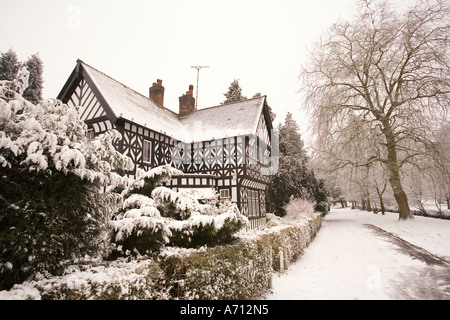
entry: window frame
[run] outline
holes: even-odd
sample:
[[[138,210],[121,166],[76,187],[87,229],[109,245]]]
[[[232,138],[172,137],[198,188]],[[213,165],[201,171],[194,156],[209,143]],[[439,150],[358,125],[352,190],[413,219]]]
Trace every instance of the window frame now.
[[[248,216],[251,217],[256,217],[260,215],[259,196],[259,191],[255,190],[247,190],[247,198]]]
[[[153,152],[152,147],[153,144],[151,140],[145,139],[143,141],[142,157],[142,161],[145,163],[151,164],[152,156]]]
[[[231,193],[229,188],[222,188],[220,189],[219,190],[219,198],[221,203],[223,204],[227,200],[231,201]],[[222,193],[222,192],[226,192],[227,194],[227,196],[223,196]]]

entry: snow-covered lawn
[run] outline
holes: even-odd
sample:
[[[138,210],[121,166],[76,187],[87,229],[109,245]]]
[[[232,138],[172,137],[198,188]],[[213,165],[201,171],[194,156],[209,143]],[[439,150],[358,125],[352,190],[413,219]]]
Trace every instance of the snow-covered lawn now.
[[[333,208],[329,214],[323,219],[322,226],[316,237],[296,264],[292,265],[284,274],[274,277],[272,292],[265,299],[437,299],[450,299],[450,220],[420,217],[407,221],[398,221],[398,214],[388,213],[384,215],[349,209]]]

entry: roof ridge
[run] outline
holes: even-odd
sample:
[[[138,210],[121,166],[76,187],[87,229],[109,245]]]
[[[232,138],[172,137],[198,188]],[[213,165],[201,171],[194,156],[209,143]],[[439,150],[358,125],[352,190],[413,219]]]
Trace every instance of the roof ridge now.
[[[150,101],[156,104],[157,103],[148,97],[133,89],[119,81],[113,78],[105,73],[90,65],[86,63],[80,59],[78,59],[77,62],[87,66],[92,69],[104,76],[116,82],[126,88],[141,96]],[[177,113],[166,107],[162,106],[162,107],[162,108],[175,114],[175,115],[179,115]],[[161,107],[161,106],[157,105],[160,109]]]
[[[212,106],[196,110],[193,111],[195,112],[209,109],[216,108],[226,106],[234,104],[237,104],[247,102],[251,100],[254,100],[263,98],[267,98],[267,96],[265,95],[262,96],[253,98],[237,101],[230,102],[214,106]]]

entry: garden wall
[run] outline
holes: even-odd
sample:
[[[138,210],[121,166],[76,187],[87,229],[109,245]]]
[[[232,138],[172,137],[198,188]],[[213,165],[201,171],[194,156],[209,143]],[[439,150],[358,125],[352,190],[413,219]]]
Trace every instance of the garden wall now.
[[[84,271],[74,268],[74,272],[64,276],[16,285],[12,290],[0,292],[0,298],[5,299],[17,298],[46,299],[188,299],[218,299],[222,300],[249,299],[261,297],[271,287],[272,273],[281,271],[298,258],[315,236],[321,225],[321,214],[312,214],[294,222],[286,223],[275,217],[271,227],[242,234],[239,241],[233,244],[208,248],[192,249],[169,248],[153,259],[131,260],[118,260],[105,265],[90,267]]]

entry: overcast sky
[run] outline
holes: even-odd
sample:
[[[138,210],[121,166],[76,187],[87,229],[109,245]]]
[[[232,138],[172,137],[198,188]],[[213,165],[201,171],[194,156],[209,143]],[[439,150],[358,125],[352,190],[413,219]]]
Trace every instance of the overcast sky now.
[[[301,111],[301,97],[297,92],[300,86],[298,79],[301,64],[305,62],[308,46],[338,19],[346,19],[353,11],[355,0],[228,0],[224,1],[174,0],[145,1],[141,0],[114,1],[108,0],[16,0],[12,1],[0,0],[2,10],[0,52],[6,52],[10,47],[17,52],[20,61],[25,61],[30,55],[38,52],[44,64],[44,98],[56,97],[79,59],[148,97],[148,87],[158,79],[162,79],[165,90],[165,106],[178,112],[178,97],[187,91],[190,83],[196,85],[197,71],[190,66],[203,65],[210,67],[200,71],[199,95],[198,104],[199,109],[220,104],[224,99],[224,95],[233,79],[238,79],[245,95],[250,98],[258,91],[267,96],[268,102],[277,115],[276,123],[283,121],[287,111],[293,113],[304,135],[307,123]]]

